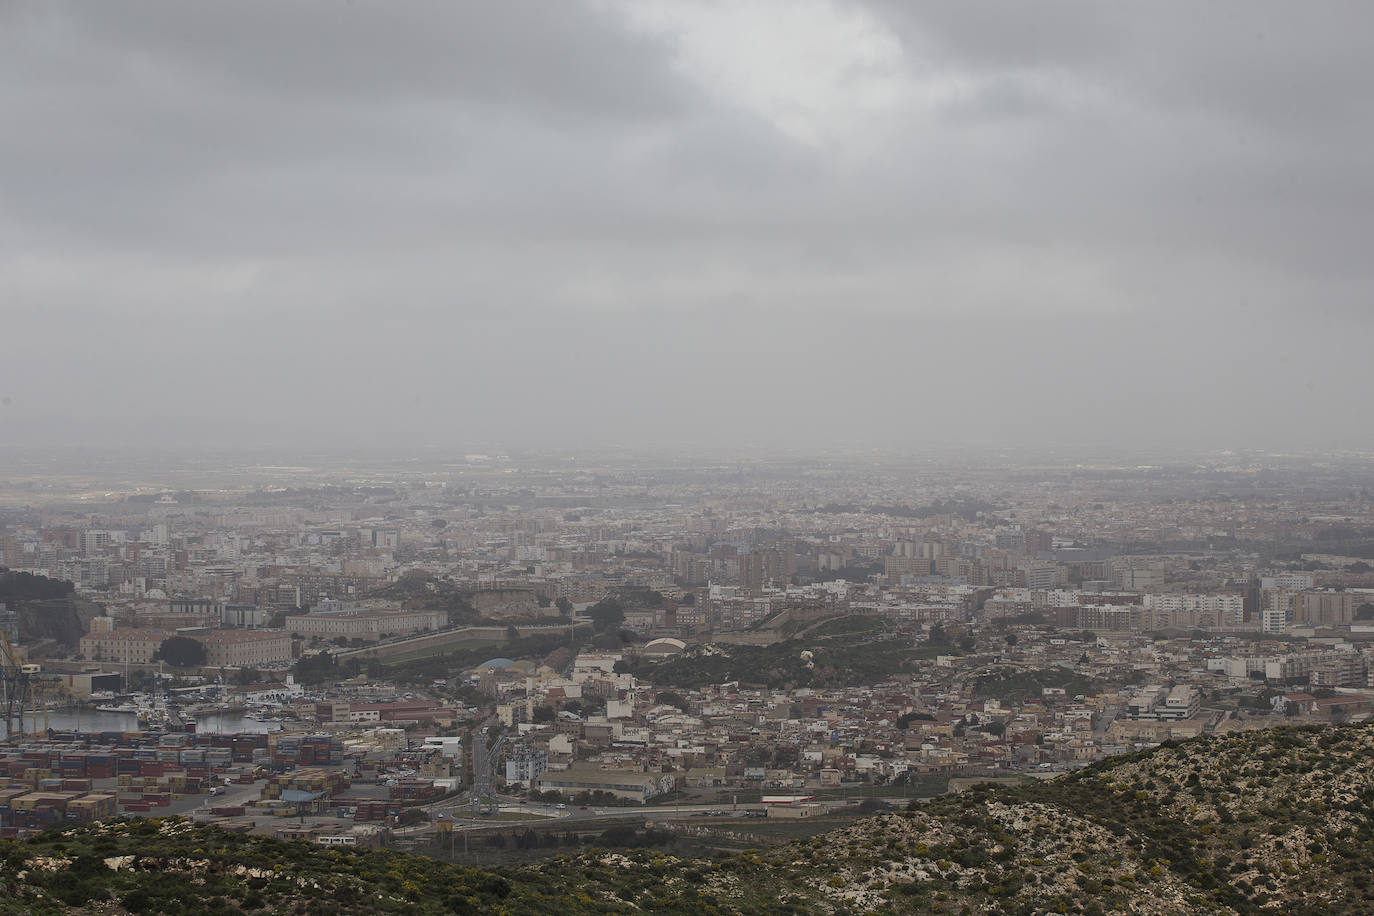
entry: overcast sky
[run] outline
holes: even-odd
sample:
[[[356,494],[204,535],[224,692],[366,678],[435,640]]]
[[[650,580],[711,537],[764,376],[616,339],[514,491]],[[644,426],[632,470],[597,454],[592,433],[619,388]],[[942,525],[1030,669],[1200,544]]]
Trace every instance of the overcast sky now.
[[[0,0],[0,443],[251,443],[323,445],[778,445],[1041,444],[1373,446],[1374,149],[1368,4],[1261,3],[723,2],[77,2]]]

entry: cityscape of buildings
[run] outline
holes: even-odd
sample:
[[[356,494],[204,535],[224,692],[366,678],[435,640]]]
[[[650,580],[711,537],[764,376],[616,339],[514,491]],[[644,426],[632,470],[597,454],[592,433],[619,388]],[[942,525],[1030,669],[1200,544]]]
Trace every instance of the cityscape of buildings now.
[[[299,834],[280,814],[315,817],[318,842],[384,842],[409,804],[493,793],[635,805],[668,796],[714,801],[743,792],[774,799],[773,816],[807,816],[817,794],[858,785],[898,792],[963,779],[1042,778],[1166,740],[1297,721],[1353,721],[1369,716],[1374,690],[1374,495],[1358,470],[1273,456],[1229,454],[1169,465],[924,465],[907,469],[856,459],[694,466],[608,460],[595,466],[478,455],[419,470],[300,471],[291,488],[243,478],[179,491],[144,484],[90,495],[90,485],[0,481],[0,563],[11,580],[72,582],[64,597],[11,600],[4,623],[48,716],[89,706],[140,714],[138,726],[84,733],[79,727],[11,729],[11,751],[0,755],[0,828],[13,832],[191,798],[201,815]],[[206,713],[251,716],[271,733],[206,734],[193,721]],[[222,785],[253,785],[253,798],[209,806],[205,794]],[[150,722],[137,705],[157,705],[157,690],[179,701]]]

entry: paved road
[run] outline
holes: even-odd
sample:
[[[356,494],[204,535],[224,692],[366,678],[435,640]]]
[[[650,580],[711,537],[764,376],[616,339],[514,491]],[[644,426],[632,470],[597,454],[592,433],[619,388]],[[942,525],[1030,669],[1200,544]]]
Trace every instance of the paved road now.
[[[207,792],[199,795],[186,797],[188,801],[194,800],[191,810],[170,812],[193,817],[211,817],[210,808],[244,806],[260,798],[265,780],[257,780],[248,785],[234,784],[226,787],[223,795],[211,795]]]
[[[503,800],[498,807],[501,814],[524,813],[530,816],[524,819],[496,820],[471,816],[469,804],[463,799],[433,806],[430,812],[433,819],[446,814],[458,829],[500,826],[535,826],[561,822],[582,823],[632,818],[644,818],[650,820],[671,820],[715,816],[719,818],[744,821],[751,817],[759,817],[765,814],[765,806],[755,803],[739,806],[734,812],[729,804],[692,804],[639,807],[585,807],[569,805],[554,805]],[[400,835],[420,836],[435,829],[432,822],[396,831]],[[897,795],[878,798],[899,808],[912,799]],[[862,799],[837,799],[820,799],[834,804],[856,806]]]
[[[459,830],[486,827],[546,826],[562,823],[570,825],[639,818],[656,821],[712,817],[733,821],[747,821],[749,817],[763,817],[765,806],[755,803],[739,805],[733,812],[729,804],[683,804],[679,805],[610,807],[520,802],[517,798],[501,797],[498,810],[503,815],[527,815],[523,817],[497,820],[472,816],[469,800],[460,797],[444,801],[422,809],[430,815],[431,821],[394,830],[397,836],[419,837],[436,831],[434,820],[446,815]],[[229,785],[224,795],[187,797],[185,807],[162,810],[164,814],[180,814],[201,818],[211,817],[210,808],[243,805],[260,797],[264,780],[258,780],[253,785]],[[259,826],[295,822],[295,818],[281,819],[264,814],[258,817]],[[899,795],[880,798],[899,808],[911,799]],[[331,816],[306,816],[305,822],[338,822],[339,818]],[[857,805],[862,799],[847,799],[848,806]],[[845,804],[845,800],[821,799],[835,804]]]
[[[1106,734],[1111,724],[1116,719],[1120,709],[1116,706],[1106,706],[1102,711],[1094,728],[1094,737],[1099,743],[1105,740]]]

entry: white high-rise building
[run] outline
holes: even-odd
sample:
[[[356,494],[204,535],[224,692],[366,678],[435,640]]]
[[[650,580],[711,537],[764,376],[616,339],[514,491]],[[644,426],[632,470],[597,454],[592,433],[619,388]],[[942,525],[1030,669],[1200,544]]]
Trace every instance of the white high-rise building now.
[[[1261,586],[1266,589],[1273,588],[1284,589],[1290,591],[1298,591],[1310,589],[1314,586],[1314,578],[1312,574],[1307,572],[1295,572],[1289,571],[1261,578]]]
[[[1261,612],[1261,627],[1263,632],[1270,633],[1285,632],[1289,624],[1289,610],[1281,604],[1276,605],[1266,605]]]

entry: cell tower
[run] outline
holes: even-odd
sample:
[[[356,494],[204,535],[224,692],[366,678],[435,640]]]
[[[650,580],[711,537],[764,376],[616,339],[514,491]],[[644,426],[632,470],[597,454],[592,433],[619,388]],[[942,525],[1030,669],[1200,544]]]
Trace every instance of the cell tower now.
[[[471,807],[474,814],[493,814],[497,812],[497,803],[494,797],[495,772],[499,757],[499,753],[507,738],[507,732],[502,729],[490,749],[486,745],[486,728],[480,726],[474,729],[473,744],[473,786],[471,798]]]

